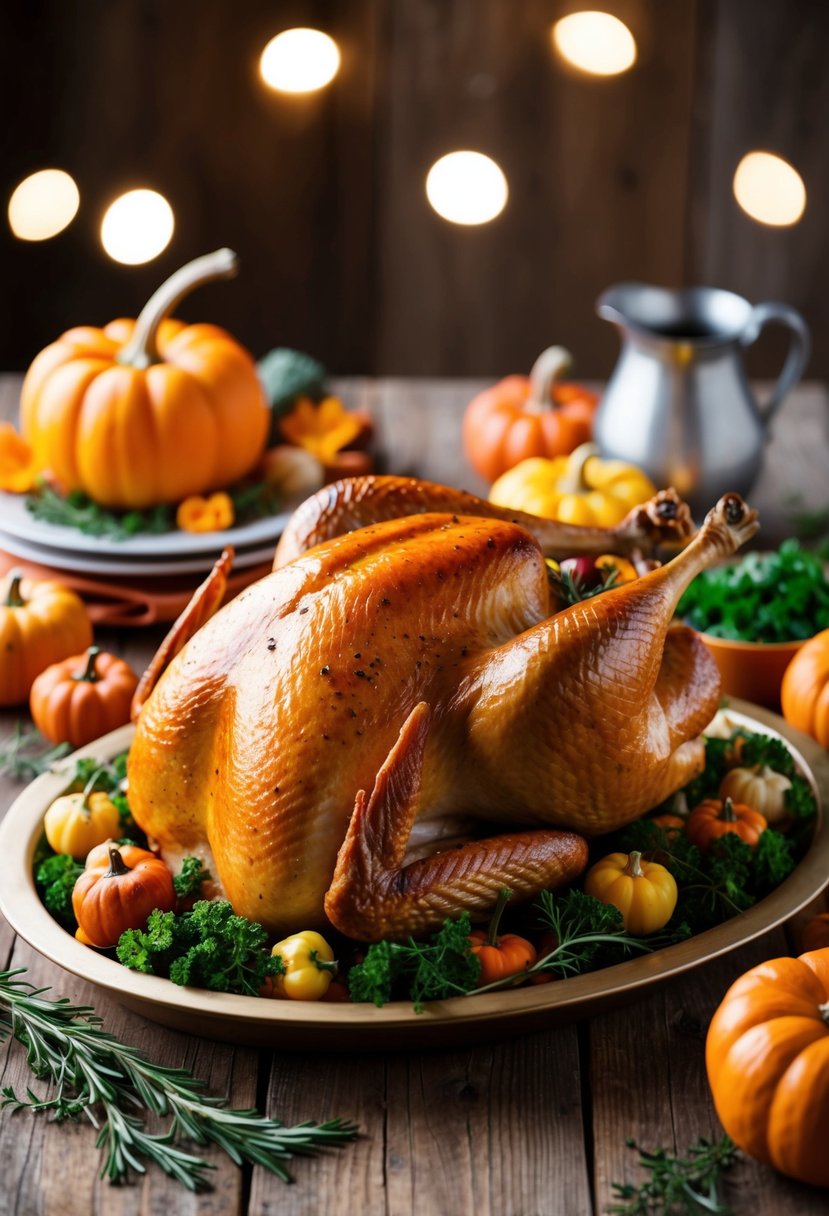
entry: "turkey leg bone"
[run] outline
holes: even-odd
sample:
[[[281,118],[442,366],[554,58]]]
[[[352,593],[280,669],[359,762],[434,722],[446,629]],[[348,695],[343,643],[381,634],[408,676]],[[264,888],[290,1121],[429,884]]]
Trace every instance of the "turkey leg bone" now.
[[[722,497],[688,547],[670,563],[635,581],[581,602],[539,623],[497,649],[479,657],[468,677],[467,769],[471,802],[526,810],[526,823],[541,822],[591,834],[623,825],[667,797],[703,768],[705,748],[697,736],[717,710],[720,692],[719,672],[695,631],[671,623],[679,599],[696,574],[736,549],[757,531],[757,514],[733,494]],[[505,789],[502,773],[510,773],[510,788]]]
[[[672,488],[659,493],[647,503],[633,509],[618,526],[608,529],[568,524],[501,507],[463,491],[413,478],[370,475],[341,480],[327,486],[301,504],[289,521],[276,550],[273,568],[278,569],[316,544],[361,527],[408,515],[444,512],[497,519],[518,524],[535,536],[546,556],[560,558],[588,553],[649,554],[659,543],[683,543],[694,531],[689,509]]]

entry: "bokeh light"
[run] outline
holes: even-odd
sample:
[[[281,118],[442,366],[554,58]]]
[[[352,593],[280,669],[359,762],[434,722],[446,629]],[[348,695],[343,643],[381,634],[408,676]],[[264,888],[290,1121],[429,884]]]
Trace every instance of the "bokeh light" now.
[[[260,73],[265,83],[277,91],[296,94],[316,91],[330,83],[336,75],[340,65],[340,53],[335,41],[322,31],[309,28],[294,28],[282,32],[269,41],[260,57]]]
[[[508,184],[504,173],[494,160],[478,152],[465,150],[448,153],[433,164],[426,178],[426,192],[429,203],[442,218],[460,225],[476,225],[490,222],[504,210],[508,197]]]
[[[80,200],[79,190],[73,178],[61,169],[44,169],[32,174],[19,183],[11,195],[8,206],[8,219],[11,230],[18,239],[29,241],[42,241],[55,236],[69,225],[78,211]]]
[[[125,264],[134,265],[147,262],[158,256],[170,242],[174,229],[174,214],[169,202],[159,193],[146,189],[136,189],[121,195],[107,209],[101,225],[101,241],[106,252],[114,260]]]
[[[580,11],[565,16],[555,23],[552,33],[554,44],[558,52],[568,63],[582,71],[593,75],[610,76],[619,74],[629,69],[636,61],[637,49],[635,40],[631,32],[623,22],[609,13],[598,11]]]
[[[752,219],[764,224],[774,226],[789,226],[798,222],[802,216],[806,206],[806,191],[804,182],[797,170],[783,158],[767,152],[753,151],[744,156],[737,167],[733,181],[734,195],[739,205]]]

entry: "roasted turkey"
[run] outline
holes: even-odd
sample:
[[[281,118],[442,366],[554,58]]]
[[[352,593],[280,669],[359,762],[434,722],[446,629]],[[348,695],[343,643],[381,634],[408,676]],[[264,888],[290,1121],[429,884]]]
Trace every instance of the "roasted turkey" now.
[[[727,495],[708,515],[701,530],[675,560],[631,583],[552,615],[549,582],[540,544],[526,527],[506,519],[435,512],[392,518],[322,542],[249,588],[199,628],[205,600],[199,597],[160,658],[162,666],[188,633],[197,630],[165,670],[140,712],[129,764],[130,800],[135,819],[166,850],[180,853],[209,849],[214,872],[237,911],[263,923],[274,933],[331,923],[354,939],[371,940],[421,932],[462,911],[486,912],[506,885],[522,898],[576,878],[587,860],[586,836],[623,826],[683,784],[703,766],[701,731],[717,709],[720,687],[715,665],[693,631],[670,625],[679,596],[697,572],[735,549],[756,531],[756,515],[735,495]]]

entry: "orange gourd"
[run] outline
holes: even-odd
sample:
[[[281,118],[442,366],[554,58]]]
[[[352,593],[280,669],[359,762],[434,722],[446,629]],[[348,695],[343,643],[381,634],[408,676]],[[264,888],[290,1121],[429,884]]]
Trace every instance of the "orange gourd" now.
[[[19,571],[12,571],[8,577],[4,591],[0,596],[0,706],[10,706],[25,703],[35,678],[50,665],[88,646],[92,640],[92,629],[84,603],[75,593],[55,582],[23,579]]]
[[[711,1023],[706,1042],[707,1071],[716,1110],[726,1132],[745,1153],[804,1183],[829,1187],[829,1155],[826,1151],[826,1136],[829,1125],[829,948],[790,958],[776,958],[753,968],[736,981],[726,994]]]
[[[558,377],[570,367],[570,355],[562,347],[551,347],[539,356],[529,376],[511,375],[478,395],[468,404],[463,421],[463,444],[468,461],[481,476],[491,482],[524,459],[535,456],[550,458],[568,454],[592,437],[593,418],[599,398],[587,389],[575,384],[558,382]]]
[[[704,852],[708,851],[721,836],[731,833],[737,834],[748,846],[754,847],[768,825],[764,816],[749,806],[733,802],[731,798],[705,800],[691,811],[686,826],[686,835],[689,842]]]
[[[185,265],[155,292],[136,321],[116,320],[101,329],[86,326],[70,330],[36,357],[26,376],[21,395],[21,430],[33,448],[36,468],[49,471],[66,490],[83,490],[95,501],[113,508],[137,508],[169,503],[229,485],[250,472],[264,450],[270,422],[269,409],[251,357],[226,331],[210,324],[191,325],[165,318],[184,296],[200,284],[236,273],[236,256],[229,250],[221,250]]]
[[[481,967],[477,983],[478,988],[511,976],[517,976],[526,971],[537,961],[537,951],[529,941],[515,934],[499,935],[498,930],[503,911],[511,895],[511,891],[505,888],[501,891],[488,928],[484,930],[474,930],[470,935],[471,951],[479,960]]]
[[[825,629],[807,641],[799,650],[789,664],[784,674],[781,689],[781,701],[784,717],[792,726],[809,734],[825,748],[829,749],[829,629]]]
[[[129,844],[117,848],[108,842],[95,847],[89,854],[84,872],[79,876],[72,893],[73,910],[80,929],[91,944],[99,948],[113,947],[126,929],[143,929],[151,912],[157,908],[163,911],[172,911],[176,905],[176,897],[171,873],[163,861],[150,852]]]
[[[132,697],[138,684],[138,677],[125,661],[91,646],[85,655],[76,655],[51,666],[41,673],[33,683],[30,696],[30,711],[35,724],[44,736],[55,743],[66,742],[79,747],[128,722]]]

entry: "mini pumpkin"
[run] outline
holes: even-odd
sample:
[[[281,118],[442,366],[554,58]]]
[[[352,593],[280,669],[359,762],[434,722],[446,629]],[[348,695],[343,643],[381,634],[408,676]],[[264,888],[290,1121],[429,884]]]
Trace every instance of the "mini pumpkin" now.
[[[477,982],[478,988],[510,976],[518,976],[529,969],[537,960],[537,951],[529,941],[515,934],[498,934],[502,914],[512,893],[509,889],[503,889],[500,894],[487,930],[474,930],[470,935],[471,951],[479,960],[481,967]]]
[[[28,697],[35,678],[50,665],[87,647],[92,642],[92,628],[84,603],[75,593],[55,582],[24,579],[18,570],[8,576],[4,595],[0,599],[0,705],[9,706],[24,703]]]
[[[171,873],[163,861],[150,852],[128,844],[117,848],[109,841],[93,849],[88,856],[85,869],[76,882],[72,896],[73,910],[80,929],[91,944],[99,948],[106,948],[116,945],[121,934],[128,929],[143,929],[151,912],[157,908],[163,911],[172,911],[176,905],[176,897]]]
[[[92,645],[85,655],[76,655],[50,666],[37,677],[32,686],[30,698],[30,711],[35,724],[44,736],[55,743],[68,742],[77,748],[130,721],[131,700],[138,684],[138,677],[126,662]]]
[[[720,785],[719,794],[721,798],[731,797],[735,802],[745,804],[753,808],[764,816],[768,824],[775,825],[788,818],[786,803],[786,792],[791,789],[792,783],[788,778],[762,763],[748,768],[740,767],[734,768],[727,772]]]
[[[635,935],[650,934],[664,927],[670,919],[677,902],[678,894],[676,883],[670,872],[659,863],[644,861],[639,851],[629,853],[611,853],[594,864],[585,877],[584,889],[587,894],[617,908],[622,915],[624,928]]]
[[[644,502],[655,494],[655,486],[645,474],[633,466],[620,461],[599,459],[595,445],[585,443],[568,456],[553,459],[533,458],[523,461],[497,479],[489,492],[489,500],[497,505],[577,525],[612,527],[621,522],[632,508]]]
[[[815,738],[824,748],[829,749],[829,629],[825,629],[803,644],[790,662],[784,674],[781,689],[781,702],[784,717],[791,725]]]
[[[567,454],[591,438],[593,421],[598,402],[597,395],[577,384],[560,382],[560,377],[570,369],[570,354],[560,346],[553,346],[544,351],[535,362],[529,377],[518,375],[509,376],[473,398],[464,414],[462,435],[466,456],[473,468],[488,481],[493,481],[525,459],[532,457],[551,458]]]
[[[271,416],[251,355],[225,331],[207,323],[189,326],[166,317],[183,297],[202,283],[236,274],[236,255],[225,248],[183,266],[155,292],[136,321],[117,319],[100,330],[89,326],[72,329],[38,355],[27,372],[22,389],[20,415],[21,431],[33,448],[35,467],[49,471],[66,490],[82,490],[97,502],[113,508],[141,508],[180,500],[230,485],[250,471],[264,451]]]
[[[94,847],[118,835],[120,824],[120,813],[104,791],[84,791],[59,796],[49,807],[44,817],[44,831],[50,847],[57,853],[69,854],[77,861],[83,860]]]
[[[817,1186],[829,1187],[829,1155],[826,1151],[826,1130],[829,1125],[829,949],[822,949],[793,958],[775,958],[751,969],[731,986],[711,1021],[706,1042],[706,1066],[714,1103],[724,1130],[745,1153],[800,1181]]]
[[[706,799],[691,811],[686,826],[686,834],[688,841],[705,853],[724,835],[734,833],[751,847],[756,846],[760,836],[768,825],[764,816],[748,805],[733,802],[730,797],[723,799]]]

